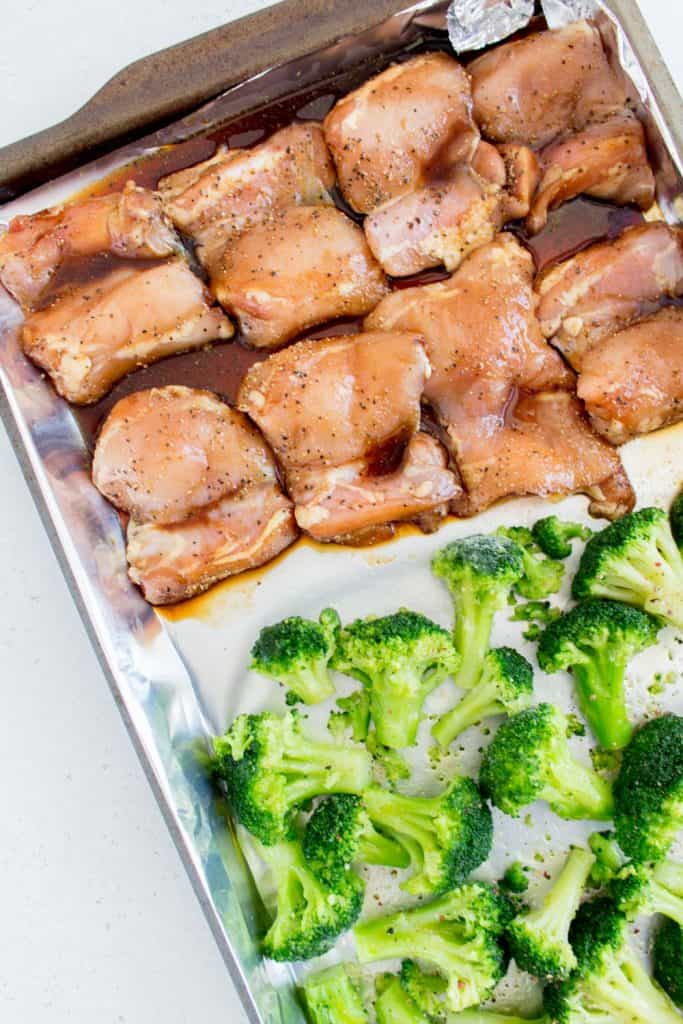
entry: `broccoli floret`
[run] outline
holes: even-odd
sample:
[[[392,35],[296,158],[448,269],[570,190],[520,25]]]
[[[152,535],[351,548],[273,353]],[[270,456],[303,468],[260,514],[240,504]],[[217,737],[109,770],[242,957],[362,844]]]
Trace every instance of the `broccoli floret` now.
[[[360,680],[368,690],[371,714],[379,741],[387,747],[400,748],[414,744],[424,702],[429,693],[459,667],[459,659],[448,632],[421,614],[402,609],[392,615],[355,621],[339,633],[337,652],[334,658],[334,667]]]
[[[516,606],[510,618],[513,621],[528,621],[530,624],[522,635],[529,640],[537,640],[542,631],[542,626],[550,623],[560,616],[561,612],[558,608],[551,606],[548,601],[527,601]]]
[[[481,535],[473,535],[449,544],[435,555],[432,561],[433,572],[445,581],[451,593],[455,611],[454,642],[462,661],[454,680],[461,689],[471,689],[477,682],[482,670],[484,657],[488,648],[493,621],[496,612],[506,606],[511,589],[523,576],[522,551],[518,545],[504,537]]]
[[[364,803],[373,824],[402,845],[409,854],[413,875],[401,885],[404,890],[414,895],[438,894],[461,884],[474,869],[487,859],[492,846],[493,828],[491,813],[474,782],[466,777],[456,776],[441,796],[431,797],[407,796],[390,792],[377,786],[371,786],[364,795]]]
[[[577,960],[577,966],[568,979],[548,986],[544,994],[545,1007],[551,1021],[561,1024],[618,1024],[680,1024],[680,1017],[672,1003],[654,984],[629,946],[626,936],[626,919],[609,899],[599,898],[581,906],[570,930],[570,938]]]
[[[565,568],[561,561],[547,558],[535,540],[531,530],[526,527],[501,527],[496,531],[499,536],[506,537],[518,545],[522,552],[523,560],[523,575],[515,584],[515,589],[521,596],[532,599],[541,599],[557,592],[561,586]]]
[[[311,739],[303,733],[296,711],[289,711],[281,717],[269,712],[239,716],[224,736],[214,740],[217,774],[224,782],[233,811],[241,823],[265,845],[271,845],[289,836],[293,815],[300,805],[318,795],[341,792],[362,793],[371,780],[371,760],[366,750],[349,746],[341,747]]]
[[[516,713],[529,706],[533,698],[533,669],[529,662],[521,655],[507,646],[488,651],[484,658],[481,675],[475,687],[469,690],[456,707],[440,717],[431,732],[442,748],[446,748],[468,727],[488,717],[504,714],[508,715]]]
[[[375,773],[393,789],[398,782],[410,778],[411,772],[409,765],[401,753],[397,750],[386,746],[379,742],[376,731],[372,730],[367,734],[366,746],[373,759],[373,766],[380,771]]]
[[[286,618],[280,622],[262,629],[251,651],[251,669],[280,682],[295,698],[309,705],[323,701],[334,694],[335,688],[327,669],[335,648],[335,639],[340,626],[339,615],[330,607],[321,612],[318,623],[298,616]]]
[[[590,871],[590,880],[592,885],[599,888],[608,885],[621,869],[624,859],[612,832],[597,832],[590,835],[588,841],[589,846],[595,857],[595,861]]]
[[[365,742],[368,736],[370,721],[370,705],[368,693],[365,689],[360,689],[346,697],[338,699],[336,703],[339,710],[331,713],[328,720],[328,729],[335,738],[342,739],[349,731],[354,742]]]
[[[578,600],[588,597],[600,597],[616,600],[639,607],[666,620],[679,628],[683,628],[683,558],[673,538],[666,514],[662,509],[651,507],[634,512],[611,524],[591,538],[584,549],[572,587],[573,597]]]
[[[259,845],[259,851],[271,871],[276,895],[276,910],[274,919],[262,942],[264,954],[272,959],[282,961],[299,961],[322,955],[333,946],[339,935],[353,926],[361,912],[364,893],[364,887],[360,878],[350,870],[332,889],[314,875],[306,861],[301,844],[296,838],[269,846]]]
[[[640,862],[661,860],[667,855],[674,839],[683,826],[683,718],[672,714],[666,714],[645,724],[635,734],[623,753],[621,768],[614,787],[616,837],[621,848],[628,857]]]
[[[675,541],[680,549],[683,549],[683,491],[682,489],[672,503],[669,514],[671,530]]]
[[[400,844],[375,829],[359,796],[348,794],[336,794],[323,799],[310,817],[305,829],[303,841],[304,854],[313,872],[327,884],[332,886],[347,873],[351,865],[355,862],[405,868],[410,865],[410,856]]]
[[[368,1018],[359,989],[354,983],[343,965],[337,965],[307,978],[303,986],[304,999],[310,1024],[367,1024]]]
[[[446,982],[442,999],[444,1011],[457,1012],[487,999],[506,970],[507,958],[498,940],[510,918],[511,910],[508,901],[491,887],[483,883],[472,883],[455,890],[427,904],[364,922],[355,928],[356,945],[359,958],[362,963],[398,958],[413,957],[438,970]],[[419,998],[415,1001],[424,1010]]]
[[[676,1005],[683,1009],[683,928],[674,921],[665,919],[656,932],[652,949],[654,977]]]
[[[590,599],[580,603],[550,624],[539,638],[538,659],[540,667],[549,674],[562,670],[571,671],[575,679],[580,708],[601,746],[608,749],[622,749],[629,741],[633,731],[626,709],[624,682],[627,664],[636,653],[656,643],[659,625],[655,618],[640,610],[612,600]]]
[[[594,855],[584,848],[574,847],[571,852],[558,878],[539,908],[518,914],[508,928],[508,938],[512,955],[520,968],[542,979],[565,979],[576,966],[576,959],[569,941],[569,928],[579,906],[586,882],[594,860]]]
[[[519,713],[503,723],[484,755],[480,776],[482,789],[502,811],[514,816],[524,807],[538,800],[545,800],[560,817],[571,819],[608,819],[612,817],[613,804],[610,786],[592,770],[573,759],[567,740],[567,720],[560,710],[549,704],[542,704]]]
[[[401,984],[400,979],[394,975],[378,976],[377,986],[378,996],[375,1002],[375,1009],[377,1024],[430,1024],[428,1019],[409,996]]]
[[[573,522],[562,521],[556,515],[551,515],[535,522],[532,528],[532,534],[534,539],[543,552],[552,559],[565,559],[571,554],[572,548],[570,541],[575,538],[586,541],[591,536],[593,531],[586,526]]]
[[[504,891],[515,894],[520,894],[527,891],[529,884],[528,878],[523,866],[520,861],[515,861],[506,869],[500,881],[500,886]]]
[[[662,914],[683,927],[683,865],[668,859],[655,865],[631,863],[624,866],[611,884],[611,894],[619,909],[631,920],[641,914]]]

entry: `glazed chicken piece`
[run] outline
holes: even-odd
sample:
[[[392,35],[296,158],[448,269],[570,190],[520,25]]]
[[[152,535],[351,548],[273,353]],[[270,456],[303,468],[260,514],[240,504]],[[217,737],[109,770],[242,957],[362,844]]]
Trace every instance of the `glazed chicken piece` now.
[[[478,131],[472,119],[470,83],[466,72],[453,58],[441,53],[428,53],[391,66],[336,103],[324,121],[325,138],[333,156],[341,189],[348,203],[359,213],[369,213],[384,203],[422,186],[436,165],[441,169],[472,158],[479,140]]]
[[[211,275],[211,285],[220,303],[238,319],[244,341],[255,347],[277,347],[314,325],[339,317],[363,315],[371,309],[388,290],[384,275],[370,252],[361,229],[340,211],[332,207],[302,207],[292,206],[277,213],[265,223],[246,232],[227,249]]]
[[[541,180],[526,224],[531,234],[539,232],[546,225],[548,212],[582,193],[622,205],[634,204],[647,211],[655,199],[655,180],[648,161],[643,127],[634,115],[625,112],[602,123],[591,125],[582,131],[548,145],[540,154]]]
[[[471,76],[475,119],[486,138],[503,143],[522,143],[535,147],[543,147],[561,134],[576,131],[624,110],[627,98],[624,87],[610,66],[597,29],[583,20],[564,28],[536,33],[520,40],[495,47],[467,66]]]
[[[334,171],[320,126],[313,124],[294,124],[277,132],[264,142],[248,150],[230,150],[222,146],[209,160],[163,178],[159,184],[165,210],[176,226],[196,242],[198,259],[209,269],[221,255],[228,244],[246,229],[262,223],[275,211],[289,205],[316,205],[332,203],[330,193],[335,181]]]
[[[180,249],[174,231],[164,216],[159,198],[148,190],[137,187],[131,180],[121,192],[54,207],[35,214],[14,217],[5,235],[0,237],[0,281],[25,310],[32,308],[42,299],[61,268],[77,258],[106,254],[133,259],[165,258]]]
[[[614,444],[620,444],[634,437],[683,419],[683,308],[667,307],[648,318],[622,330],[603,340],[584,356],[577,389],[579,397],[583,399],[595,429]]]
[[[624,507],[630,493],[617,456],[608,445],[593,435],[574,398],[560,389],[572,388],[573,374],[543,339],[535,313],[532,257],[511,235],[504,234],[469,256],[457,273],[444,282],[394,292],[365,320],[365,327],[390,331],[420,329],[433,371],[423,390],[446,436],[467,492],[451,503],[456,514],[474,514],[501,497],[517,494],[545,495],[586,490],[615,511]]]
[[[122,267],[101,278],[75,287],[55,300],[51,305],[28,316],[22,330],[22,346],[26,355],[49,374],[59,394],[75,404],[89,404],[101,398],[115,382],[132,370],[173,354],[204,346],[213,341],[231,337],[234,331],[230,322],[218,308],[211,306],[208,291],[181,258],[146,267]]]
[[[229,575],[263,564],[293,542],[297,534],[291,502],[281,492],[272,455],[258,432],[241,413],[229,408],[210,392],[177,386],[140,391],[117,402],[98,436],[93,465],[93,481],[106,498],[131,516],[127,531],[129,574],[152,604],[166,604],[190,597]]]
[[[448,502],[460,492],[456,479],[447,468],[445,454],[435,439],[419,433],[420,398],[430,368],[419,336],[414,333],[377,333],[303,341],[250,368],[240,388],[239,405],[261,428],[284,468],[288,490],[295,502],[297,523],[312,536],[321,540],[356,539],[397,520],[444,515]]]
[[[664,298],[673,298],[683,294],[683,229],[659,222],[641,225],[628,229],[617,239],[596,244],[550,270],[538,280],[536,287],[540,299],[539,314],[542,331],[564,355],[576,370],[581,370],[584,356],[599,340],[639,318],[655,312]]]

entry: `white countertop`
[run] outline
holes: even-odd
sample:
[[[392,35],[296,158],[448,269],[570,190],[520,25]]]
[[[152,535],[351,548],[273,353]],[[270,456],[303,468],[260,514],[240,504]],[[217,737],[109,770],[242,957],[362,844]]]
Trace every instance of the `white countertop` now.
[[[0,837],[0,1018],[4,1024],[157,1024],[245,1024],[223,964],[153,798],[66,587],[5,434],[0,427],[0,472],[6,497],[0,509],[0,658],[3,670],[3,705],[0,723],[3,804]],[[228,0],[227,8],[212,0],[121,0],[113,5],[97,0],[26,0],[4,18],[0,35],[0,71],[4,100],[0,121],[0,146],[68,116],[115,72],[132,60],[264,6],[259,0]],[[683,7],[672,0],[639,0],[679,86],[683,89]]]

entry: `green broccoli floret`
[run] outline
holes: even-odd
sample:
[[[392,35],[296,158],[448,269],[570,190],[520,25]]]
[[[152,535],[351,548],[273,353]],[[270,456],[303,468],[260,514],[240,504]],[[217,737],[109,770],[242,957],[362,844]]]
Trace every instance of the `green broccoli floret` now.
[[[586,882],[594,860],[594,855],[584,848],[574,847],[571,852],[557,880],[538,909],[524,911],[515,917],[508,928],[508,938],[512,955],[520,968],[542,979],[565,979],[576,966],[576,959],[569,941],[569,928],[579,906]]]
[[[303,841],[304,854],[313,872],[328,885],[333,885],[348,872],[350,866],[356,862],[402,868],[407,868],[410,863],[410,856],[400,844],[375,829],[359,796],[348,794],[336,794],[322,799],[306,824]]]
[[[570,541],[575,538],[586,541],[591,536],[593,531],[588,527],[578,523],[559,520],[557,516],[551,515],[535,522],[532,528],[532,536],[542,551],[549,557],[553,559],[565,559],[571,554],[572,548]]]
[[[213,739],[218,777],[224,782],[233,811],[241,823],[266,846],[288,837],[294,812],[305,802],[318,795],[343,792],[361,794],[371,781],[371,763],[369,754],[362,748],[349,746],[341,747],[311,739],[303,733],[296,711],[289,711],[281,717],[269,712],[253,715],[240,715],[223,737]]]
[[[530,624],[522,635],[529,640],[537,640],[542,631],[542,626],[550,623],[560,616],[561,612],[558,608],[551,606],[548,601],[527,601],[516,606],[510,618],[513,621],[528,621]]]
[[[674,839],[683,826],[683,718],[672,714],[666,714],[645,724],[637,731],[623,753],[621,768],[614,787],[616,837],[621,848],[628,857],[640,862],[661,860],[667,855]]]
[[[545,800],[561,818],[607,820],[612,816],[613,804],[610,786],[591,769],[573,759],[567,740],[567,718],[560,710],[549,704],[541,704],[518,713],[503,723],[484,755],[480,775],[481,788],[501,810],[513,816],[517,815],[521,809],[537,800]]]
[[[506,606],[511,589],[523,576],[523,560],[521,547],[506,538],[483,535],[474,535],[450,543],[435,555],[432,561],[433,572],[445,581],[451,593],[455,611],[454,642],[462,661],[454,680],[461,689],[471,689],[477,682],[482,670],[484,657],[488,648],[495,612]]]
[[[484,657],[481,675],[476,686],[469,690],[455,707],[440,717],[432,729],[433,735],[442,748],[448,748],[453,741],[470,726],[488,717],[504,714],[508,715],[516,713],[529,706],[533,698],[533,669],[529,662],[521,655],[509,647],[490,649]]]
[[[672,503],[669,514],[671,530],[675,541],[680,549],[683,549],[683,491],[682,489]]]
[[[262,629],[251,651],[251,669],[280,682],[297,699],[309,705],[323,701],[334,694],[335,688],[327,669],[335,648],[337,631],[341,628],[338,613],[329,607],[321,612],[318,623],[295,615]]]
[[[493,829],[491,813],[474,782],[466,777],[456,776],[441,796],[431,797],[407,796],[390,792],[377,786],[371,786],[364,795],[365,807],[374,825],[402,845],[409,855],[414,874],[401,885],[404,890],[414,895],[435,895],[461,884],[473,870],[486,860],[491,850]]]
[[[401,984],[400,979],[394,975],[380,975],[377,981],[377,990],[378,994],[375,1004],[375,1011],[377,1024],[430,1024],[428,1019],[409,996]]]
[[[310,1024],[367,1024],[368,1018],[358,987],[354,983],[343,965],[338,965],[308,977],[303,986],[304,999]]]
[[[680,1017],[672,1003],[654,984],[629,946],[626,936],[626,919],[609,899],[599,898],[581,906],[570,930],[570,938],[578,963],[577,967],[567,980],[547,986],[544,995],[544,1004],[550,1020],[556,1024],[653,1024],[680,1024]]]
[[[529,881],[525,870],[521,862],[515,861],[506,869],[500,881],[500,886],[504,891],[515,894],[520,894],[526,892],[529,885]]]
[[[508,901],[491,887],[483,883],[472,883],[454,890],[427,904],[364,922],[355,928],[357,952],[361,963],[408,957],[413,957],[438,970],[446,982],[442,997],[443,1009],[454,1013],[487,999],[506,970],[507,958],[498,940],[510,918],[511,910]],[[424,1009],[418,993],[417,1005]]]
[[[672,860],[666,860],[655,864],[643,864],[631,863],[624,866],[611,884],[611,894],[619,909],[631,920],[641,914],[662,914],[683,927],[683,865]]]
[[[658,929],[655,935],[652,952],[653,956],[653,971],[655,979],[678,1007],[683,1009],[683,928],[671,920],[665,919]]]
[[[624,689],[625,672],[630,659],[641,650],[656,643],[659,626],[658,620],[640,610],[612,600],[590,599],[580,603],[550,624],[541,635],[537,652],[540,667],[549,674],[562,670],[571,671],[575,680],[580,708],[600,744],[606,749],[622,749],[629,741],[633,731],[627,713]]]
[[[448,632],[421,614],[402,609],[395,613],[381,618],[358,620],[343,629],[339,635],[334,667],[360,680],[368,690],[371,714],[379,742],[390,748],[401,748],[414,744],[424,702],[429,693],[457,669],[460,660]]]
[[[561,561],[547,558],[535,540],[531,530],[526,527],[501,527],[496,531],[499,536],[506,537],[518,545],[522,552],[523,560],[523,575],[515,584],[515,589],[521,596],[532,599],[541,599],[557,592],[561,586],[565,568]]]
[[[612,832],[597,832],[590,835],[588,841],[589,846],[595,857],[595,861],[590,872],[590,880],[592,885],[599,888],[608,885],[621,869],[624,859]]]
[[[639,607],[666,620],[679,628],[683,628],[683,558],[673,538],[666,513],[661,509],[650,507],[634,512],[611,524],[591,538],[584,549],[572,587],[573,597],[578,600],[588,597],[600,597],[616,600]]]
[[[411,770],[409,764],[399,751],[386,746],[380,743],[375,730],[371,730],[367,735],[366,746],[373,759],[374,777],[380,781],[384,781],[390,788],[394,789],[398,783],[411,777]]]
[[[322,955],[334,945],[338,937],[356,922],[362,909],[364,886],[360,878],[350,871],[331,888],[314,875],[306,861],[301,844],[298,840],[294,839],[269,846],[259,845],[259,852],[272,872],[276,903],[275,917],[262,943],[264,955],[272,959],[282,961],[299,961]]]
[[[368,693],[364,688],[353,692],[348,697],[340,698],[336,702],[338,710],[331,713],[328,720],[328,729],[335,739],[341,739],[350,731],[351,738],[356,742],[365,742],[368,736],[370,721],[370,705]]]

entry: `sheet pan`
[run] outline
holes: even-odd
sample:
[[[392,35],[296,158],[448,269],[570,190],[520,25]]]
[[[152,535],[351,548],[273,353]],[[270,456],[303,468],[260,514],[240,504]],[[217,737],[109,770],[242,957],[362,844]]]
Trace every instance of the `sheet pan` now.
[[[286,1024],[304,1020],[293,992],[293,969],[261,962],[256,941],[263,927],[268,888],[254,860],[243,855],[224,810],[205,783],[201,765],[206,736],[222,730],[237,711],[282,706],[282,695],[246,670],[248,650],[260,626],[290,613],[313,614],[332,602],[345,619],[362,613],[389,611],[406,602],[447,625],[451,618],[448,598],[428,572],[429,554],[452,538],[506,522],[526,523],[550,511],[587,521],[586,500],[572,497],[555,506],[533,498],[504,503],[474,520],[452,521],[430,538],[405,528],[393,542],[370,549],[323,548],[303,541],[265,572],[250,574],[215,588],[209,595],[164,613],[154,612],[127,580],[124,543],[118,516],[91,486],[87,451],[72,412],[20,352],[17,339],[19,308],[0,290],[0,357],[1,411],[35,499],[117,703],[250,1020],[256,1024]],[[0,223],[59,201],[123,165],[143,158],[158,147],[179,143],[276,98],[341,74],[351,87],[390,60],[392,54],[445,29],[446,5],[424,2],[387,17],[386,5],[363,4],[359,31],[286,64],[271,68],[266,54],[260,72],[188,116],[17,199],[0,210]],[[681,191],[681,104],[632,0],[613,0],[609,5],[621,28],[613,38],[617,52],[627,39],[639,64],[641,100],[657,149],[663,214],[675,220]],[[683,476],[683,424],[628,444],[621,450],[641,504],[668,504]],[[496,825],[506,830],[504,846],[481,873],[491,878],[516,855],[531,861],[542,846],[545,870],[550,870],[576,829],[535,808],[532,826],[499,818]],[[683,713],[681,645],[666,631],[661,644],[634,661],[630,688],[635,713],[653,706],[649,685],[655,672],[674,681],[664,695],[667,705]],[[544,679],[539,694],[572,708],[570,685]],[[520,624],[499,623],[494,642],[511,642],[524,651]],[[442,764],[443,771],[472,766],[478,744],[475,739],[464,754]],[[513,975],[506,993],[518,1000],[520,983],[531,1008],[536,992]],[[434,693],[428,710],[433,713],[453,696],[446,690]],[[300,39],[307,29],[302,4],[281,5],[297,13]],[[336,5],[330,5],[326,30],[332,38]],[[368,10],[376,9],[378,24],[368,28]],[[311,727],[323,729],[323,717],[311,715]],[[367,891],[376,893],[380,881],[371,875]],[[345,939],[340,952],[350,951],[351,939]],[[415,762],[427,743],[424,735]],[[498,1005],[507,1004],[505,988]],[[544,885],[541,871],[534,884]]]

